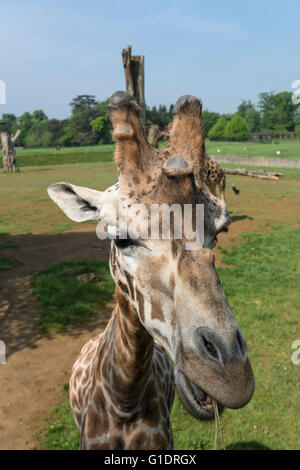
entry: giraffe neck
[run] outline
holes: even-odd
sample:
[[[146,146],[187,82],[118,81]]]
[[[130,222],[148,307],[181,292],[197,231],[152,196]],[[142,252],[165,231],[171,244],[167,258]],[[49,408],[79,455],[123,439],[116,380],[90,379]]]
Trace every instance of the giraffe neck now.
[[[128,414],[133,413],[140,401],[152,376],[152,362],[154,342],[153,339],[141,323],[136,312],[121,292],[116,287],[116,293],[117,305],[114,310],[110,321],[105,331],[105,340],[101,345],[98,357],[99,361],[97,369],[101,375],[101,381],[105,386],[114,406],[119,412]]]

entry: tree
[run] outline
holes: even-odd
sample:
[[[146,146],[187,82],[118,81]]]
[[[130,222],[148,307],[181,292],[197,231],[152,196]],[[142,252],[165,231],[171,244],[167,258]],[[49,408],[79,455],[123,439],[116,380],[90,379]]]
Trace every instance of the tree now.
[[[294,131],[295,125],[295,115],[298,108],[299,110],[299,106],[292,103],[292,92],[283,92],[276,94],[272,93],[261,93],[259,96],[259,106],[261,113],[261,125],[264,130],[270,130],[278,132]]]
[[[208,135],[209,139],[214,140],[220,140],[224,138],[224,132],[225,128],[227,125],[227,121],[225,117],[223,116],[221,117],[220,117],[216,123],[210,130],[208,133]]]
[[[2,116],[2,123],[4,120],[7,124],[9,123],[11,131],[14,132],[16,131],[17,127],[17,119],[15,115],[11,113],[4,113]]]
[[[247,103],[247,101],[243,100],[241,104],[238,107],[238,112],[239,116],[243,118],[247,124],[250,132],[259,132],[260,128],[261,120],[259,111],[257,111],[255,107],[249,99]]]
[[[111,140],[112,126],[109,117],[108,111],[108,107],[109,99],[105,101],[97,103],[97,112],[98,116],[90,122],[91,125],[94,131],[97,133],[98,143],[104,144],[105,143],[111,143],[112,139]]]
[[[94,95],[78,95],[70,104],[72,111],[72,115],[65,128],[65,132],[61,142],[67,145],[93,145],[97,143],[97,135],[91,125],[91,121],[98,116],[97,109],[97,102]]]
[[[247,100],[242,100],[242,103],[238,106],[237,111],[240,116],[245,119],[245,118],[247,111],[251,110],[252,109],[256,109],[250,100],[246,101]]]
[[[252,109],[248,109],[246,112],[244,120],[248,126],[249,130],[251,133],[258,132],[260,131],[261,125],[261,120],[260,113],[254,108]]]
[[[224,130],[224,137],[227,139],[243,140],[247,140],[249,135],[249,129],[244,119],[242,118],[237,114],[232,118],[232,120],[228,122]]]
[[[300,134],[300,114],[297,113],[295,116],[295,132]]]
[[[0,132],[12,132],[12,123],[10,119],[4,117],[6,115],[3,115],[3,118],[0,121]]]
[[[205,109],[202,113],[202,123],[205,134],[207,136],[210,130],[217,122],[220,117],[220,113],[210,112],[206,110]]]
[[[162,130],[171,122],[173,117],[173,113],[172,113],[174,105],[170,105],[169,110],[168,112],[166,105],[159,105],[158,110],[154,105],[151,110],[148,106],[146,109],[146,121],[148,125],[158,125],[159,129]]]
[[[35,110],[32,114],[32,119],[36,120],[37,121],[44,121],[48,119],[48,118],[44,112],[43,110]]]
[[[45,124],[47,123],[48,119],[46,115],[43,110],[36,110],[30,115],[29,120],[26,127],[26,135],[24,135],[23,140],[25,146],[30,148],[34,148],[45,147],[50,146],[51,142],[51,137],[48,132],[47,135],[44,135],[45,131]]]
[[[76,145],[76,139],[78,132],[76,124],[74,120],[70,119],[68,119],[65,127],[64,128],[64,133],[61,139],[62,144],[66,146],[69,146]]]
[[[67,119],[63,120],[53,119],[48,119],[44,124],[43,128],[43,132],[47,134],[50,133],[51,135],[50,145],[51,147],[55,147],[62,144],[62,138],[64,134],[66,125],[68,121]]]
[[[21,132],[18,142],[20,146],[25,146],[25,140],[28,132],[32,124],[33,120],[31,114],[28,112],[24,112],[21,116],[17,118],[17,124]]]
[[[97,104],[96,100],[94,95],[79,95],[71,101],[70,106],[72,110],[72,114],[75,114],[85,112],[88,110],[92,113],[95,108]]]

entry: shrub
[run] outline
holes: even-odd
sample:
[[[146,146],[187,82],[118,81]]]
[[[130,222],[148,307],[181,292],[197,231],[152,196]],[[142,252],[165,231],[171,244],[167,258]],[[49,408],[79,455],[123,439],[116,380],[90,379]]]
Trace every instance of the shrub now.
[[[243,140],[247,140],[249,135],[249,129],[244,119],[239,116],[240,115],[235,115],[232,119],[232,120],[228,122],[224,130],[224,136],[226,139]]]
[[[224,131],[227,124],[227,121],[225,117],[223,116],[221,117],[220,117],[214,126],[209,130],[208,135],[209,139],[214,140],[219,140],[224,138]]]
[[[210,112],[206,110],[205,109],[202,113],[202,123],[205,134],[205,136],[207,136],[210,130],[217,122],[220,117],[220,114],[214,112]]]

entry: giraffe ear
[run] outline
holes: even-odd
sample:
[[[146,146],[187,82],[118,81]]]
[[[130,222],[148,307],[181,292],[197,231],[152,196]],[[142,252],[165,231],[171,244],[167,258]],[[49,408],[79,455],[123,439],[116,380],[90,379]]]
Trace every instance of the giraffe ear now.
[[[99,220],[101,217],[101,210],[105,204],[114,204],[117,195],[113,192],[102,192],[87,188],[73,185],[65,182],[61,182],[50,185],[47,189],[49,196],[70,219],[76,222],[82,222],[90,220]]]

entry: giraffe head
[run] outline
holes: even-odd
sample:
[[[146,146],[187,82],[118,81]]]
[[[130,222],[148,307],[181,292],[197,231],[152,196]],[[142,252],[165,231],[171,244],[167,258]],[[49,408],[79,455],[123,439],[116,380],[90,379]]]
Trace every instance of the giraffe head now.
[[[180,98],[175,107],[169,145],[160,151],[148,144],[143,125],[140,120],[139,107],[132,97],[124,92],[116,92],[110,100],[110,117],[114,128],[113,137],[116,142],[115,160],[119,174],[119,187],[111,191],[101,192],[64,183],[56,183],[48,188],[49,196],[71,219],[79,222],[87,220],[99,220],[101,226],[114,236],[110,260],[111,273],[119,289],[129,302],[140,321],[155,340],[165,348],[174,363],[177,389],[183,403],[190,413],[198,418],[211,419],[215,416],[211,399],[216,400],[220,407],[238,408],[246,405],[252,396],[254,388],[254,378],[248,358],[247,345],[222,289],[214,264],[214,256],[210,248],[214,245],[218,233],[228,228],[229,218],[225,203],[211,194],[203,181],[203,171],[205,154],[204,139],[201,118],[201,103],[197,98],[187,95]],[[158,215],[158,236],[151,236],[150,230],[153,205],[165,204],[169,207],[175,204],[180,213],[188,205],[191,210],[194,227],[198,204],[204,207],[204,228],[201,244],[192,249],[188,247],[197,230],[187,234],[183,229],[183,217],[171,217],[172,233],[167,238],[162,237],[163,216]],[[130,213],[129,222],[135,222],[137,236],[133,237],[121,219],[121,209],[126,206]],[[184,233],[181,237],[175,237],[173,233]]]

